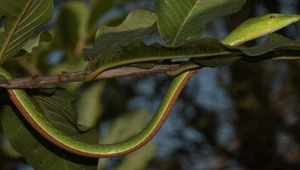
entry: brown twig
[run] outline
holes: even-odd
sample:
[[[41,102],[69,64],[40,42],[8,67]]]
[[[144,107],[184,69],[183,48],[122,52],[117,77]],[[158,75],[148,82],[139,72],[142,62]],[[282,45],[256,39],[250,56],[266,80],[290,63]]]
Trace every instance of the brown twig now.
[[[70,73],[64,72],[58,75],[43,76],[37,75],[31,77],[17,78],[8,80],[8,84],[1,84],[1,87],[9,89],[22,88],[36,88],[44,86],[51,85],[66,83],[76,82],[83,81],[83,76],[91,72],[89,71],[83,71],[79,72],[74,72]],[[167,71],[173,71],[178,69],[182,66],[181,65],[177,63],[175,64],[158,64],[153,67],[149,69],[143,69],[135,67],[126,66],[108,70],[97,76],[95,79],[96,80],[108,78],[113,78],[127,76],[142,76],[146,75],[159,73],[163,73]]]

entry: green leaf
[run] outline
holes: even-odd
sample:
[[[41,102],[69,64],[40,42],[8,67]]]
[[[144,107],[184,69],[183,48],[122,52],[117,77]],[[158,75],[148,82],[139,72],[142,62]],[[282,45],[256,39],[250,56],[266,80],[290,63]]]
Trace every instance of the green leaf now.
[[[173,59],[186,59],[191,58],[192,62],[200,64],[203,66],[214,67],[222,67],[241,59],[249,59],[250,56],[258,58],[262,55],[261,60],[272,59],[263,57],[266,53],[275,51],[280,49],[281,50],[287,49],[300,50],[300,41],[293,41],[276,34],[270,34],[270,35],[265,42],[259,45],[251,47],[244,47],[242,46],[238,47],[226,46],[217,40],[216,39],[207,37],[196,40],[175,48],[163,46],[159,44],[145,45],[141,40],[136,40],[129,45],[122,48],[121,52],[115,52],[108,50],[106,52],[102,57],[90,63],[91,68],[96,70],[85,78],[89,79],[97,75],[108,69],[116,67],[135,63],[152,62]]]
[[[148,143],[143,147],[136,151],[128,154],[120,164],[117,168],[116,170],[129,170],[127,169],[134,170],[139,170],[146,169],[147,166],[151,160],[155,157],[156,151],[156,145],[152,143]]]
[[[299,43],[298,41],[294,41],[283,36],[278,34],[272,33],[274,34],[269,34],[266,39],[263,43],[252,47],[244,47],[242,46],[238,47],[226,46],[231,49],[236,49],[240,50],[244,53],[249,56],[257,56],[265,54],[268,52],[276,49],[279,48],[284,49],[282,48],[292,47],[297,48],[297,45],[299,50]]]
[[[114,0],[92,0],[93,8],[91,16],[89,20],[89,27],[92,27],[95,23],[101,16],[102,15],[112,8],[115,3]]]
[[[109,50],[115,51],[120,50],[120,46],[124,46],[129,44],[135,39],[140,38],[152,32],[155,28],[157,19],[155,14],[151,12],[144,10],[137,10],[130,13],[126,18],[122,24],[116,27],[111,27],[104,25],[100,27],[97,31],[96,36],[95,43],[92,49],[86,50],[84,55],[87,60],[90,60],[96,58],[102,58],[102,53],[105,49],[109,48]]]
[[[272,59],[276,57],[281,57],[277,55],[272,54],[274,53],[276,54],[281,51],[290,50],[300,50],[300,40],[294,41],[283,36],[278,34],[273,33],[268,35],[265,41],[261,44],[255,46],[249,47],[240,46],[236,47],[228,46],[226,45],[227,48],[232,49],[238,50],[243,53],[242,54],[238,56],[231,56],[233,55],[219,57],[221,58],[216,57],[209,59],[203,59],[195,58],[191,59],[192,62],[200,64],[205,66],[216,67],[220,67],[225,66],[240,59],[242,59],[245,61],[253,61],[257,62],[269,59]],[[284,59],[291,59],[300,58],[295,56],[291,56],[289,57],[291,58],[287,57]]]
[[[299,20],[300,16],[296,15],[276,14],[268,14],[263,16],[252,18],[246,21],[238,27],[228,36],[221,40],[222,43],[228,45],[226,49],[215,40],[211,40],[212,44],[197,46],[190,45],[186,46],[182,45],[177,48],[170,48],[156,46],[157,55],[154,54],[155,50],[149,46],[145,48],[145,45],[140,42],[124,48],[127,48],[127,55],[124,51],[116,53],[108,48],[105,52],[105,56],[92,62],[90,68],[97,68],[90,74],[83,78],[87,81],[91,80],[104,71],[111,68],[119,66],[142,62],[150,62],[162,60],[168,60],[182,58],[193,58],[192,64],[187,65],[186,69],[196,68],[195,63],[200,64],[203,66],[218,67],[224,66],[241,59],[241,56],[236,56],[236,54],[231,54],[229,49],[236,49],[242,54],[250,56],[261,55],[276,48],[281,43],[287,43],[288,40],[273,42],[272,40],[260,46],[250,48],[236,47],[230,47],[230,45],[238,45],[241,43],[248,41],[275,31]],[[207,46],[213,49],[212,51],[208,50],[204,53],[200,49]],[[213,54],[216,49],[220,49],[220,52],[229,52],[224,54]],[[193,41],[189,40],[191,42],[196,44],[193,45],[199,45],[199,41]],[[192,54],[187,54],[184,50],[188,51],[192,50]],[[171,71],[168,75],[174,75]],[[172,58],[170,52],[174,53]],[[172,4],[167,1],[168,5]],[[173,42],[177,41],[177,37]],[[146,52],[146,55],[141,54]],[[175,44],[171,44],[172,47]],[[185,46],[188,49],[184,49]],[[183,54],[179,53],[183,51]],[[100,65],[100,68],[96,67]],[[182,68],[180,71],[184,71]],[[262,60],[266,58],[261,58]]]
[[[68,2],[70,3],[66,3],[61,7],[60,11],[56,25],[55,33],[54,34],[54,42],[57,46],[61,48],[61,47],[66,51],[67,51],[69,55],[78,55],[81,53],[85,40],[87,36],[89,17],[90,19],[90,10],[88,6],[83,2]]]
[[[102,137],[101,136],[100,142],[103,143],[111,143],[111,142],[115,143],[123,141],[135,135],[140,132],[140,130],[144,128],[147,123],[149,119],[149,113],[145,111],[137,111],[139,112],[123,114],[119,116],[112,122],[107,134]],[[128,169],[144,169],[143,166],[154,156],[156,149],[156,145],[148,143],[147,145],[137,151],[131,153],[127,155],[125,155],[125,159],[122,162],[119,168],[120,170],[120,167],[128,166],[128,163],[133,163],[133,160],[139,160],[139,163],[135,163],[130,165],[132,166]],[[107,159],[99,159],[98,168],[99,170],[104,169],[104,167],[107,161]],[[124,168],[127,169],[129,168]]]
[[[220,58],[216,57],[210,59],[192,58],[191,61],[205,66],[216,67],[220,67],[225,66],[240,59],[242,59],[245,61],[253,61],[258,62],[269,59],[273,59],[280,58],[280,53],[284,53],[289,50],[300,50],[300,40],[294,41],[283,36],[278,34],[272,33],[273,34],[269,34],[265,41],[261,44],[252,47],[248,47],[238,46],[240,47],[225,46],[231,49],[239,50],[242,54],[238,56],[231,56],[233,55],[225,56],[221,56]],[[299,59],[300,57],[295,56],[291,55],[280,59]]]
[[[11,145],[8,140],[6,140],[2,143],[1,141],[2,147],[1,145],[1,150],[7,155],[12,158],[17,159],[22,158],[22,155],[14,149]]]
[[[29,39],[26,44],[22,47],[22,49],[29,53],[33,53],[32,52],[35,47],[38,47],[41,42],[47,42],[51,41],[51,35],[50,33],[46,31],[43,31],[34,38]]]
[[[235,62],[241,59],[243,57],[239,56],[235,56],[227,55],[229,56],[224,56],[219,58],[215,57],[217,58],[208,59],[210,58],[206,59],[192,59],[191,61],[202,66],[211,67],[223,67]]]
[[[235,12],[241,8],[245,2],[245,0],[230,0],[232,1],[224,0],[166,0],[156,0],[155,9],[156,13],[158,17],[158,27],[161,35],[164,39],[165,43],[173,47],[182,45],[189,41],[193,40],[198,39],[205,24],[213,20]]]
[[[77,126],[80,131],[86,131],[90,129],[95,126],[98,122],[101,115],[102,115],[103,109],[102,102],[100,96],[101,94],[104,89],[105,84],[102,80],[97,82],[93,83],[89,86],[85,88],[80,97],[78,101],[78,115]]]
[[[112,123],[107,133],[107,135],[101,137],[100,139],[100,143],[116,143],[121,142],[135,135],[141,131],[141,129],[143,129],[147,123],[150,117],[149,113],[145,111],[139,111],[139,112],[123,114],[122,115],[117,117]]]
[[[134,63],[149,62],[174,59],[193,58],[208,58],[211,56],[224,56],[235,53],[229,51],[226,47],[217,40],[213,38],[203,38],[197,40],[175,48],[170,47],[166,47],[156,43],[151,45],[146,45],[140,40],[136,40],[129,45],[122,48],[121,52],[114,52],[106,49],[106,53],[102,55],[102,57],[97,59],[90,63],[91,68],[95,69],[95,71],[85,77],[86,80],[90,80],[99,74],[108,69],[120,66]]]
[[[274,51],[279,48],[283,49],[288,47],[292,47],[292,45],[295,50],[297,45],[299,50],[300,50],[299,46],[300,44],[296,41],[291,40],[281,35],[273,33],[273,34],[268,35],[267,39],[261,44],[251,47],[242,47],[244,46],[237,47],[227,46],[228,48],[233,49],[239,50],[243,53],[244,57],[248,60],[254,57],[255,55],[255,61],[257,62],[268,59],[267,57],[261,56],[269,52]],[[226,56],[223,56],[219,58],[217,57],[205,59],[193,58],[190,60],[193,62],[199,64],[203,66],[214,67],[222,67],[232,63],[241,59],[242,58],[241,54],[240,56],[235,56],[230,55]],[[247,56],[252,56],[251,58]]]
[[[6,0],[0,0],[0,18],[5,17],[4,22],[4,27],[0,34],[0,64],[9,59],[19,52],[19,51],[24,45],[32,35],[37,27],[45,23],[50,20],[53,12],[53,0],[20,0],[16,1]]]
[[[57,89],[54,94],[50,95],[49,94],[42,91],[31,91],[33,98],[36,102],[41,108],[42,113],[48,120],[52,121],[52,124],[54,122],[55,127],[59,129],[67,135],[70,135],[76,139],[83,142],[88,143],[98,144],[97,135],[95,129],[86,133],[82,133],[78,132],[77,128],[76,128],[78,116],[77,112],[73,109],[72,105],[71,105],[73,101],[74,100],[72,95],[71,95],[66,91],[62,89]]]
[[[0,84],[7,84],[8,82],[7,78],[5,76],[1,75],[0,76]]]
[[[59,169],[66,170],[68,169],[81,170],[85,169],[90,170],[96,169],[95,165],[97,161],[96,159],[90,159],[81,157],[68,153],[52,144],[37,132],[21,117],[19,112],[11,105],[6,105],[1,116],[1,122],[5,133],[13,147],[24,156],[28,163],[36,170],[46,170]],[[79,133],[76,128],[76,123],[77,117],[76,113],[71,106],[72,97],[65,90],[57,89],[54,94],[31,90],[29,92],[33,97],[27,99],[34,101],[41,109],[41,114],[57,128],[62,131],[66,135],[71,136],[76,139],[84,142],[97,144],[98,143],[96,130],[94,129],[86,133]]]
[[[126,19],[127,15],[125,14],[122,14],[109,18],[109,20],[105,21],[105,25],[112,27],[115,27],[119,25]]]
[[[141,2],[145,0],[112,0],[115,1],[116,5],[122,5],[128,3],[130,3]]]

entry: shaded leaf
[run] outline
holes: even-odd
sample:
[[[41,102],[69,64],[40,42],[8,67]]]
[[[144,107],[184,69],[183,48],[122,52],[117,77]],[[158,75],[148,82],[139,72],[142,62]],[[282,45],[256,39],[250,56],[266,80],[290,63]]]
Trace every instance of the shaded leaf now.
[[[45,31],[44,31],[39,34],[39,35],[34,38],[29,39],[26,44],[22,47],[22,49],[29,53],[31,53],[32,52],[34,48],[39,46],[40,42],[47,42],[51,41],[51,34],[49,32]]]
[[[123,141],[135,135],[141,131],[145,126],[150,117],[149,113],[145,111],[138,111],[140,112],[123,114],[122,115],[117,117],[112,123],[106,135],[100,138],[100,142],[103,143],[115,143]]]
[[[269,35],[267,39],[263,44],[248,48],[246,47],[229,47],[232,46],[237,46],[243,43],[254,39],[278,30],[290,24],[299,20],[300,16],[296,15],[280,14],[267,14],[262,16],[251,18],[242,23],[227,36],[220,41],[224,44],[229,45],[228,48],[238,49],[245,53],[246,55],[251,56],[256,56],[261,55],[273,50],[278,47],[283,46],[287,44],[294,43],[294,42],[282,36],[275,34]],[[201,65],[217,67],[215,66],[223,66],[238,60],[240,58],[233,56],[228,58],[212,59],[202,60],[204,59],[192,59],[192,61],[196,63],[200,63]],[[262,56],[260,59],[256,59],[256,61],[260,61],[266,59]]]
[[[245,47],[241,46],[239,47],[235,47],[227,46],[228,48],[241,50],[244,53],[249,56],[257,56],[262,55],[270,51],[272,51],[276,49],[282,49],[280,50],[287,49],[296,49],[300,50],[300,40],[295,41],[287,38],[281,35],[274,33],[270,34],[269,34],[265,41],[261,44],[251,47]]]
[[[5,76],[1,75],[0,76],[0,84],[7,84],[8,82],[7,78]]]
[[[232,1],[224,0],[213,0],[215,1],[207,0],[156,0],[155,9],[156,13],[158,17],[158,27],[161,35],[164,39],[165,43],[173,47],[182,45],[189,41],[191,41],[199,38],[201,33],[202,29],[206,23],[229,14],[233,13],[237,11],[242,7],[246,0],[230,0]]]
[[[35,131],[20,115],[20,114],[15,108],[8,104],[4,109],[1,118],[3,129],[13,147],[24,156],[27,161],[33,168],[39,170],[66,169],[76,169],[81,170],[85,169],[89,170],[96,169],[95,165],[96,161],[95,159],[90,159],[81,157],[68,153],[52,144]],[[35,91],[28,91],[34,96],[29,100],[35,101],[41,109],[41,114],[57,128],[62,131],[66,135],[71,136],[76,139],[82,141],[95,144],[98,143],[96,130],[94,129],[86,133],[79,133],[76,128],[76,112],[72,109],[71,104],[72,97],[65,91],[58,88],[53,95],[47,93]]]
[[[191,61],[205,66],[216,67],[220,67],[225,66],[240,59],[244,59],[246,61],[251,61],[260,62],[260,61],[274,58],[275,59],[281,56],[276,55],[264,55],[270,52],[271,54],[279,51],[290,50],[300,50],[300,40],[294,41],[283,36],[278,34],[272,33],[273,34],[269,34],[265,41],[261,44],[251,47],[247,47],[239,46],[237,47],[227,46],[228,48],[233,49],[239,50],[244,54],[237,56],[233,56],[231,55],[219,58],[203,59],[195,58],[191,59]],[[287,57],[281,59],[299,59],[299,57],[293,56],[285,56]]]
[[[212,56],[226,56],[230,54],[234,54],[234,52],[230,51],[222,44],[217,40],[213,38],[203,38],[197,40],[175,48],[170,47],[166,47],[162,45],[156,43],[151,45],[146,45],[140,40],[136,40],[129,45],[122,48],[121,52],[114,52],[106,49],[106,53],[100,58],[91,62],[91,68],[96,69],[92,73],[84,77],[86,81],[87,80],[91,80],[99,74],[108,69],[124,65],[132,64],[133,63],[150,62],[166,60],[174,59],[193,58],[208,58]]]
[[[112,0],[115,1],[117,5],[122,5],[126,3],[139,2],[145,1],[143,0]]]
[[[98,122],[101,115],[102,115],[103,109],[102,102],[100,96],[104,88],[105,83],[102,81],[98,81],[85,88],[80,97],[78,101],[78,115],[77,126],[80,131],[86,131],[90,129],[95,126]]]
[[[114,0],[92,0],[93,8],[90,19],[89,20],[89,27],[92,27],[94,24],[101,16],[102,15],[112,8],[115,3]]]
[[[60,11],[56,25],[56,27],[54,35],[54,43],[59,46],[58,47],[62,48],[67,51],[69,55],[73,55],[75,52],[76,54],[74,55],[79,55],[78,53],[81,53],[87,34],[88,29],[88,25],[90,14],[90,10],[87,5],[83,2],[68,2],[70,3],[66,3],[61,7]]]
[[[43,115],[50,121],[54,124],[56,128],[57,128],[63,132],[67,135],[71,136],[78,140],[86,143],[90,143],[97,144],[98,142],[97,137],[98,139],[95,129],[92,130],[87,133],[82,133],[78,132],[77,128],[76,128],[78,116],[78,113],[74,110],[72,106],[73,96],[71,95],[66,91],[62,89],[56,89],[55,93],[53,94],[46,93],[42,91],[30,90],[31,94],[36,102],[40,107]]]
[[[133,40],[144,36],[149,34],[155,29],[156,21],[156,16],[154,13],[144,10],[137,10],[130,13],[126,18],[122,24],[116,27],[111,27],[104,25],[100,27],[97,31],[96,36],[95,43],[92,49],[86,50],[84,54],[86,60],[90,60],[96,58],[102,58],[102,54],[105,49],[109,48],[109,50],[115,51],[120,50],[120,46],[124,46],[130,44]]]
[[[114,143],[122,141],[131,137],[135,135],[141,131],[146,125],[149,119],[149,113],[145,111],[139,111],[139,112],[123,114],[122,115],[117,117],[111,124],[106,135],[102,136],[100,140],[101,143],[109,143],[113,142]],[[135,152],[129,154],[125,156],[125,159],[122,164],[126,164],[125,160],[126,160],[131,162],[133,158],[134,157],[139,159],[139,157],[135,157],[140,154],[141,154],[142,151],[145,155],[144,159],[140,161],[146,161],[150,159],[153,155],[155,151],[155,146],[152,144],[147,144],[147,145]],[[103,169],[107,161],[107,159],[99,159],[98,168],[99,170]],[[144,151],[149,149],[149,153],[144,153]],[[140,152],[139,150],[143,150]],[[139,166],[141,166],[140,163]],[[146,146],[149,145],[151,146]]]
[[[155,157],[156,151],[156,145],[152,143],[148,143],[147,145],[136,151],[127,155],[117,168],[117,170],[129,170],[127,169],[134,170],[139,170],[146,169],[147,166],[151,160]],[[138,162],[137,160],[138,158]]]
[[[0,64],[12,57],[19,52],[19,51],[27,41],[32,35],[37,27],[45,23],[50,20],[53,12],[53,0],[20,0],[16,1],[6,0],[0,0],[0,18],[5,17],[3,22],[4,27],[0,34],[0,60],[1,58]]]
[[[91,62],[91,67],[96,71],[85,77],[88,80],[108,69],[124,65],[135,63],[151,62],[164,60],[190,58],[192,62],[200,64],[203,66],[214,67],[220,67],[225,66],[231,63],[245,58],[249,59],[250,56],[258,58],[266,53],[275,51],[281,49],[279,50],[289,49],[300,50],[299,45],[300,41],[293,41],[276,34],[270,34],[264,43],[251,47],[244,47],[242,46],[238,47],[226,46],[217,40],[209,37],[199,39],[181,46],[173,48],[164,46],[159,44],[145,45],[141,40],[136,40],[128,46],[123,47],[121,52],[113,52],[109,50],[99,59]],[[261,57],[259,61],[272,58]]]
[[[10,157],[14,158],[15,159],[22,158],[22,155],[13,148],[10,143],[6,140],[2,143],[1,149],[4,153]]]
[[[269,52],[275,51],[280,49],[283,50],[289,48],[297,49],[300,50],[300,42],[291,40],[281,35],[273,33],[274,34],[269,34],[265,41],[261,44],[251,47],[245,47],[241,46],[237,47],[227,46],[228,48],[233,49],[239,50],[243,52],[245,57],[243,58],[247,58],[247,60],[252,59],[246,56],[253,56],[251,57],[258,56],[254,58],[256,63],[257,62],[268,59],[273,59],[269,57],[261,56]],[[222,67],[239,60],[243,57],[240,56],[229,56],[225,57],[208,59],[202,59],[194,58],[190,61],[200,64],[204,66],[215,67]]]
[[[243,57],[239,56],[235,56],[227,55],[229,56],[224,56],[219,58],[217,57],[209,59],[210,58],[206,59],[192,59],[191,61],[198,64],[202,66],[211,67],[223,67],[235,62],[241,59]]]
[[[4,27],[0,27],[0,33],[3,33],[5,31]]]
[[[125,20],[127,15],[123,14],[120,15],[116,16],[115,16],[111,18],[105,22],[105,25],[112,27],[115,27],[119,25]]]

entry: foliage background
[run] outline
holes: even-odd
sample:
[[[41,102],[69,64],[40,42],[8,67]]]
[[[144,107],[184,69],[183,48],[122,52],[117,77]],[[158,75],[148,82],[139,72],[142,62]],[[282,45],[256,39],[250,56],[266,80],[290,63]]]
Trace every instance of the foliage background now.
[[[200,71],[190,82],[182,94],[165,125],[151,143],[155,145],[152,150],[157,152],[144,163],[140,169],[179,170],[207,169],[216,170],[263,170],[300,169],[300,124],[299,120],[300,110],[300,92],[299,88],[300,82],[300,63],[296,61],[266,61],[258,64],[240,63],[219,69],[212,69],[206,68]],[[127,112],[132,114],[141,109],[154,113],[171,79],[164,75],[154,75],[145,77],[130,77],[106,80],[102,91],[96,94],[101,94],[102,116],[99,123],[100,132],[104,134],[109,125],[114,119],[123,115]],[[248,0],[241,11],[235,14],[207,25],[203,36],[212,36],[220,39],[247,18],[271,12],[286,13],[300,13],[300,3],[296,0]],[[154,2],[150,0],[141,1],[137,0],[119,0],[116,7],[104,18],[108,20],[115,17],[124,15],[137,8],[153,9]],[[3,149],[0,153],[0,169],[29,169],[24,160],[10,158]],[[299,39],[300,24],[296,23],[280,31],[281,34],[293,39]],[[39,71],[51,72],[51,68],[57,66],[61,61],[50,61],[45,58],[36,67]],[[121,163],[125,158],[121,157],[107,160],[103,169],[111,169],[122,168]],[[39,29],[50,29],[53,22]],[[63,1],[55,0],[56,6],[59,7]],[[253,45],[260,42],[263,38],[248,44]],[[21,71],[22,66],[15,66],[17,70]],[[49,64],[50,62],[52,67],[40,67]],[[5,141],[3,134],[1,134],[1,141]],[[138,158],[130,164],[137,164]],[[17,60],[11,63],[22,63]],[[19,75],[24,75],[24,73],[15,73]],[[80,92],[73,92],[80,96]],[[148,40],[154,39],[155,35]]]

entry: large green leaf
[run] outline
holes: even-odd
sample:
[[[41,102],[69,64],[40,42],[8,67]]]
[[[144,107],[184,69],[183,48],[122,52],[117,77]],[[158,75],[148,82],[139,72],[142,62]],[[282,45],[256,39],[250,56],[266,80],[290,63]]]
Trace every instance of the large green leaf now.
[[[245,61],[253,61],[257,62],[270,59],[300,59],[300,56],[295,55],[292,51],[292,53],[285,54],[290,50],[294,50],[299,51],[300,49],[300,40],[294,41],[283,36],[278,34],[272,33],[274,34],[269,34],[265,41],[261,44],[251,47],[243,47],[245,46],[234,47],[225,45],[230,49],[237,50],[241,52],[243,52],[238,56],[233,55],[225,56],[217,56],[206,58],[192,58],[191,61],[192,62],[199,64],[203,66],[216,67],[220,67],[225,66],[240,59],[244,60]],[[284,57],[281,55],[285,55]]]
[[[45,139],[39,134],[21,117],[19,112],[12,106],[8,105],[3,109],[3,113],[1,115],[1,122],[5,133],[13,147],[24,156],[28,163],[36,170],[50,170],[57,169],[66,170],[70,169],[79,170],[92,170],[96,168],[97,159],[89,159],[70,154],[55,146]],[[64,90],[58,89],[54,91],[29,91],[32,96],[27,100],[33,100],[41,109],[41,114],[57,128],[65,133],[65,135],[71,136],[81,141],[96,144],[98,143],[96,130],[94,129],[86,133],[79,133],[76,128],[76,123],[77,117],[76,113],[71,106],[72,96]]]
[[[188,42],[198,39],[201,33],[203,26],[208,22],[213,20],[235,12],[241,8],[245,2],[245,0],[234,0],[230,1],[218,0],[214,1],[206,0],[175,0],[171,1],[167,0],[156,0],[155,9],[158,19],[158,27],[161,35],[169,46],[174,47],[180,46]],[[143,48],[144,45],[140,41],[132,45],[134,46],[140,46],[141,48],[138,47],[138,51],[128,50],[126,51],[135,53],[123,55],[125,50],[122,50],[121,55],[116,53],[114,47],[108,49],[103,47],[101,50],[101,58],[98,50],[93,56],[98,56],[95,61],[92,62],[90,68],[94,68],[94,64],[102,67],[97,69],[90,74],[84,77],[85,80],[91,80],[105,70],[117,66],[140,62],[145,62],[161,60],[169,60],[177,58],[187,58],[192,55],[196,57],[203,56],[203,52],[194,46],[188,50],[189,52],[186,56],[186,51],[181,48],[178,53],[178,49],[167,49],[163,47],[166,50],[155,49],[157,46],[153,48]],[[160,52],[167,52],[166,56],[162,57],[165,53],[161,55]],[[133,38],[126,42],[130,42],[135,39]],[[93,55],[89,54],[88,57],[92,58]],[[172,54],[177,52],[176,57]],[[118,43],[118,45],[123,45],[122,43]],[[200,53],[196,51],[193,50],[199,50]],[[115,44],[109,44],[110,46]],[[190,50],[194,51],[190,53]],[[145,51],[139,50],[144,49]]]
[[[226,45],[227,48],[239,51],[243,53],[238,56],[231,55],[227,56],[217,56],[209,58],[192,58],[191,61],[192,62],[199,64],[203,66],[214,67],[220,67],[225,66],[240,59],[242,59],[245,61],[253,61],[258,62],[264,60],[271,59],[275,59],[281,56],[277,54],[280,51],[284,52],[284,51],[292,49],[293,50],[300,50],[300,40],[294,41],[283,36],[278,34],[272,33],[274,34],[269,34],[265,41],[261,44],[255,46],[249,47],[240,46],[236,47],[228,46]],[[300,57],[292,56],[287,56],[283,59],[299,59]]]
[[[147,35],[152,32],[155,28],[157,19],[155,14],[151,12],[144,10],[137,10],[130,13],[126,18],[122,24],[116,27],[111,27],[104,25],[100,27],[97,31],[96,35],[95,44],[91,50],[86,50],[84,55],[87,60],[92,59],[96,57],[98,58],[102,58],[102,54],[104,50],[108,48],[113,51],[120,50],[120,46],[124,46],[130,44],[133,40]]]
[[[128,46],[123,47],[121,52],[114,52],[107,50],[105,54],[100,58],[91,62],[91,66],[95,71],[86,77],[87,81],[97,75],[106,70],[111,68],[130,64],[134,63],[151,62],[174,59],[187,59],[191,58],[191,62],[210,67],[221,67],[241,59],[247,59],[251,58],[257,61],[268,59],[272,59],[272,56],[265,57],[265,54],[270,52],[275,52],[279,50],[293,49],[294,50],[300,50],[300,40],[296,41],[293,41],[277,34],[270,34],[264,43],[251,47],[233,47],[224,45],[216,39],[207,37],[196,40],[175,48],[163,46],[159,44],[145,45],[141,40],[136,40]],[[295,59],[295,56],[291,56],[290,58],[286,57],[286,59]]]
[[[206,23],[229,14],[233,13],[237,11],[242,7],[245,2],[245,0],[195,0],[156,0],[155,10],[158,17],[158,25],[161,36],[163,37],[166,43],[173,47],[175,46],[179,46],[189,41],[199,38],[202,29]]]
[[[287,38],[281,35],[274,33],[273,34],[269,34],[265,41],[261,44],[251,47],[242,47],[244,46],[238,47],[234,47],[226,46],[229,48],[234,49],[238,49],[249,56],[257,56],[262,55],[268,52],[276,49],[285,50],[292,49],[296,50],[300,50],[300,40],[295,41]]]
[[[0,64],[12,57],[18,52],[32,35],[37,27],[45,23],[50,20],[53,12],[53,0],[20,0],[16,1],[8,0],[0,0],[0,18],[4,18],[4,26],[0,32]]]
[[[146,45],[140,40],[136,40],[129,45],[122,48],[121,52],[114,52],[110,50],[106,50],[100,59],[100,57],[93,61],[90,65],[95,71],[88,75],[84,77],[86,81],[87,80],[91,80],[99,74],[108,69],[124,65],[135,63],[148,62],[152,62],[164,60],[176,59],[198,57],[221,56],[232,54],[227,48],[217,40],[212,38],[204,38],[186,44],[182,46],[174,48],[170,47],[166,47],[162,45],[156,43],[151,45]]]

